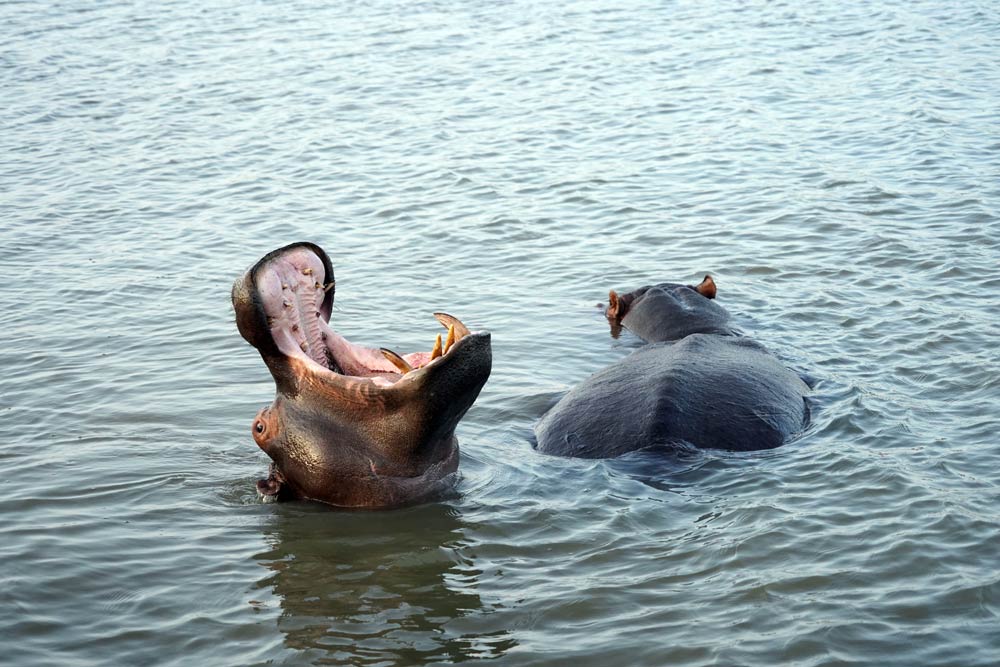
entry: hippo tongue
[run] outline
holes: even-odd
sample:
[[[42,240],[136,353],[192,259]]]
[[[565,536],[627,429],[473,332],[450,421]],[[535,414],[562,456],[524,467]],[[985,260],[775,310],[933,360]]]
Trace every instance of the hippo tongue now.
[[[440,323],[448,329],[447,337],[443,342],[440,333],[436,338],[433,349],[429,354],[421,353],[410,354],[408,360],[394,351],[386,348],[380,348],[380,352],[403,374],[411,372],[416,368],[422,367],[448,353],[457,341],[471,334],[469,329],[457,318],[446,313],[437,312],[433,315]]]

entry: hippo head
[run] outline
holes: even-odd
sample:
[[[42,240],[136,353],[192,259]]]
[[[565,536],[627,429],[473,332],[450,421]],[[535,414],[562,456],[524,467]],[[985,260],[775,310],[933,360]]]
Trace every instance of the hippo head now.
[[[276,382],[275,402],[260,411],[250,426],[255,443],[272,459],[270,476],[256,485],[264,499],[305,498],[345,507],[390,507],[417,502],[448,488],[455,478],[459,457],[455,426],[477,398],[491,371],[491,338],[488,332],[472,333],[458,320],[441,312],[435,315],[448,329],[446,341],[439,340],[432,351],[400,355],[384,349],[366,347],[349,342],[329,326],[334,296],[334,277],[330,259],[322,249],[311,243],[294,243],[267,254],[236,281],[231,294],[240,334],[258,350]]]
[[[631,292],[620,295],[613,290],[609,293],[609,303],[606,314],[612,329],[612,335],[616,337],[623,326],[647,342],[656,342],[678,340],[693,333],[709,333],[730,335],[734,332],[728,327],[729,313],[715,302],[716,288],[714,280],[710,276],[706,276],[698,286],[664,283],[642,287]]]

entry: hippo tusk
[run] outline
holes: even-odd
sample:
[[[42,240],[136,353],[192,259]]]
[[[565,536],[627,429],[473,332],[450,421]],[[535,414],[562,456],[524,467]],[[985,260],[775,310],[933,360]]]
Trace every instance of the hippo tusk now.
[[[447,353],[455,343],[456,339],[455,326],[451,325],[448,329],[447,337],[444,346],[444,353],[447,354]]]
[[[470,330],[457,318],[446,313],[440,312],[435,312],[434,317],[446,328],[454,327],[456,341],[461,339],[470,334]]]
[[[413,371],[413,367],[408,362],[395,352],[386,348],[380,348],[380,352],[395,366],[399,369],[401,373],[405,374]]]

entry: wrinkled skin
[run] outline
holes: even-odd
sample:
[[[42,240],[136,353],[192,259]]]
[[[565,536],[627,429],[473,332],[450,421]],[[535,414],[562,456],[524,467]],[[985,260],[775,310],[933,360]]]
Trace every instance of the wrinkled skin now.
[[[729,314],[715,302],[716,286],[709,276],[698,287],[667,283],[644,287],[623,295],[611,293],[606,313],[614,334],[622,325],[650,344],[588,378],[560,400],[535,426],[538,450],[549,454],[589,458],[612,457],[640,449],[684,443],[697,447],[742,451],[776,448],[803,429],[808,424],[807,385],[760,344],[736,334],[729,326]]]
[[[258,481],[258,490],[265,499],[305,498],[343,507],[388,508],[422,501],[447,489],[454,483],[460,455],[454,428],[478,396],[490,373],[492,358],[489,332],[469,333],[461,323],[443,314],[439,319],[456,323],[457,339],[444,353],[417,352],[400,357],[348,342],[328,326],[334,298],[333,268],[325,251],[311,243],[295,243],[267,254],[233,285],[232,297],[239,333],[258,350],[276,382],[276,398],[270,406],[261,410],[250,426],[254,441],[272,460],[269,478]]]

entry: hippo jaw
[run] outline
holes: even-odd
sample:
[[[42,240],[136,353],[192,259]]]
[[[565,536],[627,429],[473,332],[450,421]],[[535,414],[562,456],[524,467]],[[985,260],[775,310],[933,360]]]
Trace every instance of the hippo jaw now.
[[[477,397],[490,374],[492,357],[489,332],[470,332],[456,319],[444,314],[436,315],[449,329],[448,341],[436,345],[434,350],[403,355],[351,343],[328,326],[334,295],[333,269],[326,253],[313,243],[296,243],[267,254],[234,283],[232,296],[239,332],[259,351],[274,379],[277,391],[272,405],[260,411],[250,427],[254,440],[273,461],[268,479],[258,482],[258,491],[267,498],[305,498],[345,507],[390,507],[417,502],[448,488],[455,479],[459,458],[455,427]]]

